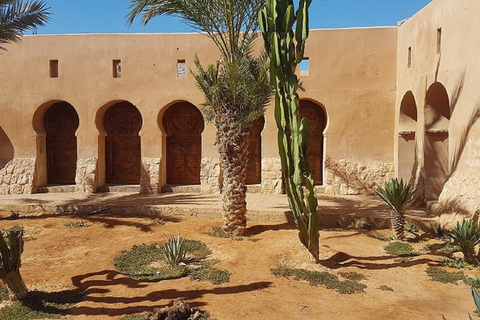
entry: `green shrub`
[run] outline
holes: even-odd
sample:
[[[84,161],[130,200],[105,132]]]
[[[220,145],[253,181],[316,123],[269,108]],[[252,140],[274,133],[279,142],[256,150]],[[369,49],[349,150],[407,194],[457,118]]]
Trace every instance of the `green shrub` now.
[[[401,242],[393,242],[389,244],[384,248],[387,254],[392,255],[403,257],[411,257],[416,255],[415,251],[411,245],[407,243]]]
[[[215,268],[209,267],[203,268],[205,267],[200,267],[202,268],[193,269],[190,275],[192,280],[203,281],[209,281],[214,284],[218,284],[225,283],[229,282],[230,278],[230,274],[228,271],[224,270],[220,270]]]
[[[430,276],[433,281],[444,283],[452,283],[457,285],[458,281],[462,281],[465,279],[465,275],[461,272],[449,272],[443,269],[436,267],[431,267],[431,266],[426,269],[426,273]]]
[[[334,290],[342,294],[353,294],[363,292],[366,287],[366,285],[353,280],[340,281],[337,276],[334,275],[327,272],[314,271],[305,269],[289,268],[283,265],[279,265],[277,268],[270,270],[274,275],[278,277],[282,277],[286,278],[293,277],[297,280],[304,280],[309,282],[313,286],[324,285],[326,288]]]

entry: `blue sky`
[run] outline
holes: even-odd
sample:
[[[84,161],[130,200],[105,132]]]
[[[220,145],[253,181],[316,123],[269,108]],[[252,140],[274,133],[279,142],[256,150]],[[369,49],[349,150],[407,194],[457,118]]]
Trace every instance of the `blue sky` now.
[[[150,33],[191,32],[192,30],[184,23],[171,17],[162,17],[154,19],[145,27],[141,26],[137,20],[132,26],[126,26],[125,17],[128,12],[128,0],[46,0],[50,8],[52,20],[44,27],[38,29],[38,34],[101,33]],[[409,17],[426,5],[431,0],[312,0],[310,28],[332,28],[378,26],[394,26],[399,21]]]

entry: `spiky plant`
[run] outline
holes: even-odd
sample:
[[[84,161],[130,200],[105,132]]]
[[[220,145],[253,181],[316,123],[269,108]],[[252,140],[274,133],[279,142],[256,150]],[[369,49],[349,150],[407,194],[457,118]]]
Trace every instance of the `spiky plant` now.
[[[0,234],[0,278],[8,287],[16,299],[21,299],[27,295],[28,290],[20,274],[21,260],[21,256],[24,247],[23,234],[23,230],[11,230],[8,234],[8,245],[1,233]]]
[[[480,243],[480,230],[478,224],[468,219],[463,219],[462,223],[458,222],[455,228],[451,231],[450,236],[461,248],[462,252],[464,256],[464,261],[470,264],[476,264],[475,246]]]
[[[45,1],[4,0],[0,0],[0,50],[6,50],[2,45],[7,43],[20,41],[20,37],[24,31],[35,27],[44,25],[49,19],[49,13]]]
[[[172,265],[176,265],[180,263],[185,261],[186,253],[186,245],[185,238],[180,236],[180,232],[178,232],[177,240],[173,235],[164,245],[163,251],[165,259],[168,263]]]
[[[472,286],[471,288],[472,296],[478,312],[480,313],[480,295],[476,289]]]
[[[379,186],[375,193],[391,208],[391,221],[397,240],[404,241],[405,237],[404,231],[405,229],[405,220],[404,209],[407,204],[411,201],[416,190],[411,184],[404,183],[402,178],[399,182],[399,180],[396,178],[384,183],[384,187]]]

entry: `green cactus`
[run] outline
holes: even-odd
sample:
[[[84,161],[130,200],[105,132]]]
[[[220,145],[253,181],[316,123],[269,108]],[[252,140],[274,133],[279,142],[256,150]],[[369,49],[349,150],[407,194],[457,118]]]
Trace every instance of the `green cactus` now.
[[[299,81],[296,74],[297,64],[301,62],[304,56],[305,43],[308,37],[308,9],[312,0],[299,0],[299,10],[294,13],[294,2],[290,0],[267,0],[266,5],[259,13],[260,24],[266,48],[270,58],[270,66],[271,82],[275,92],[275,117],[278,129],[278,140],[279,150],[289,204],[294,216],[301,242],[318,262],[319,258],[319,237],[317,217],[318,202],[315,194],[314,183],[307,159],[307,149],[309,137],[309,120],[305,118],[300,119],[299,110],[299,97],[297,93],[299,86]],[[308,192],[305,196],[302,186],[303,182]],[[292,30],[295,24],[295,32]]]
[[[17,299],[22,299],[29,292],[20,274],[21,260],[21,256],[24,247],[23,234],[23,230],[11,230],[8,234],[8,246],[4,238],[0,232],[0,277]]]

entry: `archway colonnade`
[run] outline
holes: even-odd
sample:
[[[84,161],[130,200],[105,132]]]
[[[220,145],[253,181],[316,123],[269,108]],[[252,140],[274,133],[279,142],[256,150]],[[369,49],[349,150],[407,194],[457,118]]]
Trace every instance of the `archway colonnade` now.
[[[416,101],[413,92],[409,91],[404,95],[399,107],[398,140],[398,177],[413,183],[419,182],[425,201],[437,201],[449,176],[449,125],[451,114],[449,98],[446,88],[439,82],[435,82],[426,90],[422,116],[419,114]]]
[[[106,185],[140,185],[142,181],[142,148],[148,147],[142,140],[142,130],[145,120],[138,108],[129,101],[114,101],[99,108],[95,117],[95,122],[98,132],[98,154],[96,160],[95,177],[90,183],[96,184],[91,188],[94,192]],[[37,137],[36,187],[60,186],[65,185],[74,186],[79,183],[78,162],[78,148],[77,137],[82,118],[75,106],[66,101],[51,101],[39,106],[33,117],[33,124]],[[205,121],[199,109],[193,104],[187,101],[177,101],[161,109],[158,114],[158,128],[164,136],[162,158],[165,163],[165,171],[161,173],[165,175],[167,185],[201,185],[202,155],[202,134],[205,128]],[[323,106],[310,100],[301,100],[301,115],[310,118],[311,128],[308,159],[314,173],[315,183],[319,185],[323,184],[324,158],[324,133],[327,122],[326,113]],[[252,126],[250,133],[247,185],[262,184],[262,133],[265,127],[265,119],[262,115]]]

